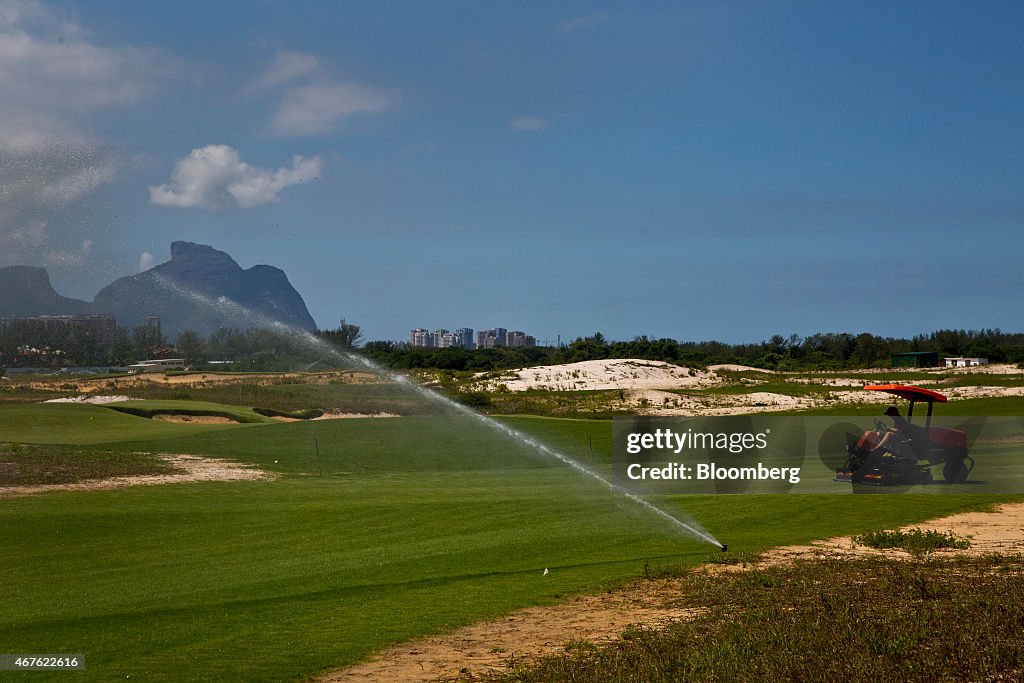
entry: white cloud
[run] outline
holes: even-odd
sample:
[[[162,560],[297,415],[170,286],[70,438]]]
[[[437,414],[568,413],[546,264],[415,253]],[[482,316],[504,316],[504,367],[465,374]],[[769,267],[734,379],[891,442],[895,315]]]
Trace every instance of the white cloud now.
[[[291,166],[270,170],[252,166],[242,161],[238,151],[228,145],[210,145],[195,149],[186,157],[178,161],[173,170],[169,182],[158,186],[149,186],[151,204],[179,208],[249,208],[278,201],[280,192],[288,186],[314,179],[320,172],[321,162],[319,157],[307,158],[294,155]]]
[[[559,29],[564,32],[571,32],[593,28],[608,22],[609,18],[607,15],[598,13],[580,16],[566,21],[559,25]]]
[[[272,117],[272,128],[278,134],[315,134],[329,132],[343,116],[358,113],[371,113],[383,111],[391,106],[391,100],[387,95],[375,88],[354,83],[338,82],[320,82],[290,89],[283,97]]]
[[[393,95],[376,86],[338,79],[331,75],[318,57],[306,53],[290,52],[279,52],[269,66],[245,87],[248,93],[267,91],[276,97],[270,124],[271,131],[280,135],[315,135],[332,131],[346,115],[382,112],[393,105]]]
[[[543,130],[548,127],[548,122],[543,118],[532,116],[519,116],[512,119],[507,123],[510,130],[522,132],[530,132]]]
[[[94,115],[106,109],[134,104],[151,92],[155,84],[173,68],[173,61],[158,51],[146,48],[105,46],[97,43],[82,26],[61,19],[46,6],[36,2],[0,0],[0,242],[8,248],[4,258],[18,262],[73,263],[88,255],[88,248],[79,252],[80,233],[72,238],[62,222],[76,205],[114,177],[123,164],[123,155],[117,148],[83,131],[91,127]]]
[[[68,117],[75,114],[88,113],[108,107],[135,103],[151,92],[155,82],[172,68],[171,62],[155,50],[130,47],[106,47],[89,42],[81,29],[52,20],[30,33],[20,20],[23,15],[15,15],[14,21],[0,22],[0,86],[5,94],[0,106],[5,114],[31,115],[42,113],[47,116]]]
[[[305,53],[282,51],[276,54],[274,59],[264,72],[251,81],[245,89],[251,92],[264,89],[270,89],[301,78],[313,75],[321,71],[320,60],[316,56]]]
[[[138,272],[146,271],[153,267],[156,258],[148,251],[144,251],[140,256],[138,263]]]

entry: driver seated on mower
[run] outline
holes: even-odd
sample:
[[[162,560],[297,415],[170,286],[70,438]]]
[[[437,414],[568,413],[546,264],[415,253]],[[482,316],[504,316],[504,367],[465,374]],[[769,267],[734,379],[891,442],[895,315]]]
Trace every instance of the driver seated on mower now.
[[[879,453],[886,450],[893,452],[890,445],[893,441],[898,440],[907,442],[916,453],[916,442],[915,444],[916,428],[910,422],[900,415],[898,408],[895,406],[891,406],[883,413],[887,416],[892,417],[894,425],[892,428],[888,428],[883,434],[881,439],[875,447],[870,450],[872,454]],[[877,425],[884,427],[880,420],[876,420]]]

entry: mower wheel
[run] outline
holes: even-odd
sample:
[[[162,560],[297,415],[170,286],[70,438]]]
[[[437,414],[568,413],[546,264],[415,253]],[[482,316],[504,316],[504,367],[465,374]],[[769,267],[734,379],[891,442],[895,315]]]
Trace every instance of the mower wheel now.
[[[899,468],[897,478],[900,484],[907,485],[915,485],[920,483],[922,476],[920,468],[915,464],[909,462],[902,464]]]
[[[943,469],[943,474],[944,480],[948,483],[963,483],[966,479],[970,470],[965,463],[963,459],[958,459],[945,462]]]

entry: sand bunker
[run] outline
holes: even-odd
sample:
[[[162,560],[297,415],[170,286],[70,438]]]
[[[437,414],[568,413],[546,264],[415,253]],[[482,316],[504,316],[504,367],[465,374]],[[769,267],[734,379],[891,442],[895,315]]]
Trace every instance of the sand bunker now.
[[[527,662],[564,651],[567,644],[584,640],[596,644],[614,642],[628,626],[660,628],[671,622],[693,618],[700,611],[672,606],[679,595],[680,579],[642,580],[600,595],[579,596],[557,606],[523,609],[497,620],[472,625],[446,635],[432,637],[388,649],[369,662],[320,676],[319,681],[407,681],[466,680],[485,672],[505,669],[510,661]],[[971,540],[971,548],[967,550],[938,550],[932,556],[985,555],[995,552],[1013,554],[1024,552],[1024,502],[1001,506],[993,512],[969,512],[906,527],[943,532],[952,531]],[[743,565],[708,565],[696,571],[741,571],[802,559],[885,555],[909,560],[912,556],[901,550],[879,550],[856,546],[850,537],[819,541],[807,546],[782,547],[765,553],[759,563]]]
[[[133,486],[166,484],[205,481],[273,480],[277,476],[261,470],[252,465],[225,460],[189,455],[162,454],[157,457],[180,471],[166,474],[124,476],[69,484],[58,484],[0,487],[0,498],[33,495],[62,491],[83,491],[109,489]]]
[[[164,414],[157,414],[152,416],[153,420],[157,421],[184,424],[238,424],[239,421],[225,416],[203,415],[186,415]]]
[[[323,415],[310,419],[313,420],[355,419],[366,418],[387,418],[400,417],[395,413],[382,412],[374,413],[357,413],[334,411],[326,411]],[[298,418],[283,416],[273,416],[275,420],[285,422],[310,421]]]
[[[400,416],[395,413],[386,412],[368,413],[358,413],[335,411],[328,410],[322,415],[313,419],[318,420],[347,419],[372,418],[393,418]]]
[[[43,402],[46,403],[64,403],[87,404],[103,404],[128,401],[133,400],[127,396],[115,395],[78,395],[80,396],[51,399]]]

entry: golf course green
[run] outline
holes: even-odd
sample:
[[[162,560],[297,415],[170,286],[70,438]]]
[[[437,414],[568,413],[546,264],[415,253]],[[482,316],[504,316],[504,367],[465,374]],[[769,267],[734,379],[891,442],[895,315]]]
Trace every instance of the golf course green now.
[[[87,491],[68,491],[0,499],[0,545],[5,557],[0,587],[0,642],[6,653],[74,653],[84,655],[87,667],[75,680],[299,680],[364,660],[385,646],[628,580],[648,567],[698,565],[719,549],[674,528],[597,482],[494,431],[472,418],[457,415],[204,425],[167,424],[99,405],[18,404],[0,407],[0,442],[74,445],[79,458],[97,452],[203,455],[254,464],[269,475],[258,481],[200,482]],[[710,495],[663,498],[655,501],[670,512],[697,523],[736,552],[891,527],[1009,500],[1006,496],[957,495],[927,496]],[[501,420],[604,473],[611,468],[611,421],[515,417]],[[22,678],[64,680],[68,673],[31,672]]]

